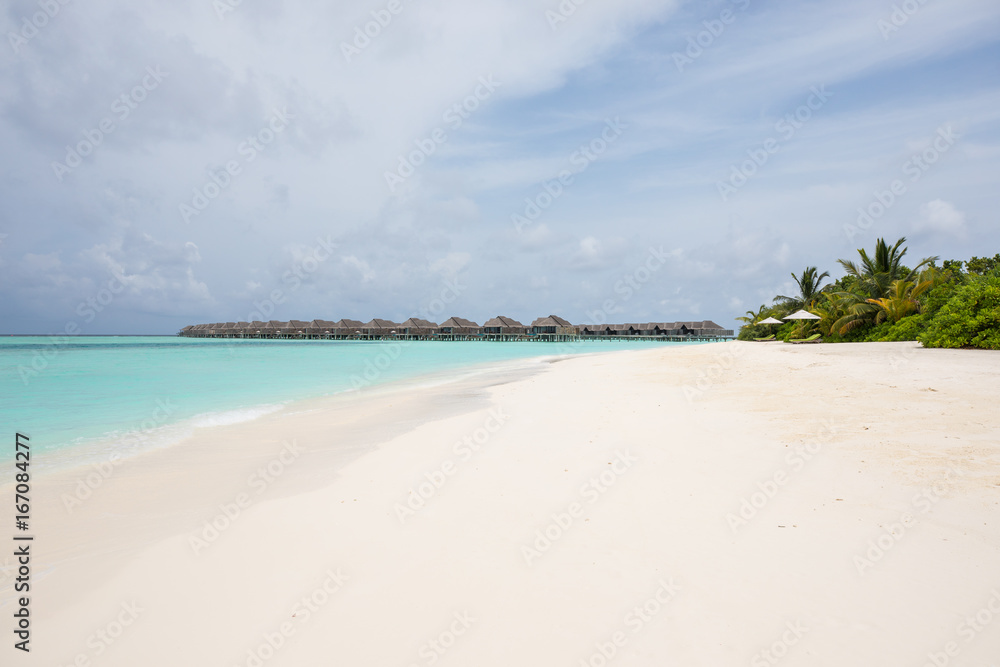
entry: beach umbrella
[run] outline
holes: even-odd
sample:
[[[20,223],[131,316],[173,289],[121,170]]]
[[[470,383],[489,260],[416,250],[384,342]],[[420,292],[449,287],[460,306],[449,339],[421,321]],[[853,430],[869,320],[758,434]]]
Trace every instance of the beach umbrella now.
[[[789,320],[819,320],[823,318],[814,314],[805,310],[800,310],[782,319]]]
[[[768,318],[756,323],[759,324],[783,324],[782,321],[772,317],[768,317]]]

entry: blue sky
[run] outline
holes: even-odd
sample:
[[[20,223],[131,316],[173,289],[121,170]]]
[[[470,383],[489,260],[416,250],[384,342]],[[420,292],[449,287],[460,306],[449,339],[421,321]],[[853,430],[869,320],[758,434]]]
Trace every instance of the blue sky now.
[[[1000,252],[996,180],[1000,158],[1000,5],[990,1],[688,2],[588,0],[556,23],[550,13],[575,4],[550,0],[409,0],[358,2],[139,2],[51,3],[7,2],[0,53],[0,333],[58,333],[74,322],[82,333],[172,333],[187,323],[262,319],[466,317],[561,315],[575,322],[702,320],[734,327],[734,317],[794,288],[789,273],[813,264],[840,276],[836,261],[880,237],[908,236],[911,255],[962,259]],[[421,163],[392,184],[401,160]],[[375,37],[354,42],[366,26]],[[859,209],[877,214],[859,223]]]

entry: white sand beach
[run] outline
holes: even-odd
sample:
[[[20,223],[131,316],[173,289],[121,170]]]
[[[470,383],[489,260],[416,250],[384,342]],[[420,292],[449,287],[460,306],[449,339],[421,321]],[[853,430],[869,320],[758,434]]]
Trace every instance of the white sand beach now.
[[[726,343],[587,356],[420,389],[405,385],[299,405],[249,423],[213,428],[186,442],[118,464],[87,498],[67,509],[65,500],[94,469],[59,472],[36,480],[32,664],[121,667],[379,665],[533,666],[914,665],[988,666],[1000,653],[1000,353],[926,349],[907,343],[794,346],[780,343]],[[10,574],[0,584],[4,614],[13,607]]]

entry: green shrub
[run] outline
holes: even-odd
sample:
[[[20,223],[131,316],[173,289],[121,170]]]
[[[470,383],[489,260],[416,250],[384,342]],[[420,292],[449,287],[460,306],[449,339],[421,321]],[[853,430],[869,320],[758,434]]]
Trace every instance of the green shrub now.
[[[886,322],[871,329],[868,340],[875,342],[917,341],[920,334],[927,328],[927,320],[924,315],[914,314],[903,318],[896,323]]]
[[[995,274],[981,278],[974,277],[965,285],[957,289],[952,297],[931,319],[927,329],[919,339],[925,347],[961,348],[970,347],[1000,350],[1000,277]]]

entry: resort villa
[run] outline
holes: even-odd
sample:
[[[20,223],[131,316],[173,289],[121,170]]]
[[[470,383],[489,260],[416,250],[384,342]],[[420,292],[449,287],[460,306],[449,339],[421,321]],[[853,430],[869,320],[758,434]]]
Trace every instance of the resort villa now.
[[[480,325],[473,321],[453,316],[440,325],[423,319],[411,318],[401,323],[376,318],[366,323],[355,320],[268,321],[212,323],[186,326],[178,334],[183,337],[309,340],[417,340],[440,341],[474,340],[515,342],[520,341],[562,342],[580,340],[634,340],[689,341],[722,340],[734,337],[734,331],[726,329],[711,321],[691,322],[602,324],[574,325],[564,318],[551,315],[535,319],[529,327],[508,316],[497,316]]]

